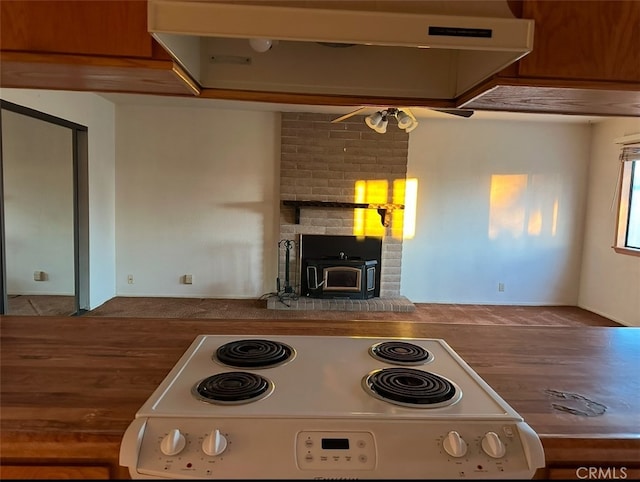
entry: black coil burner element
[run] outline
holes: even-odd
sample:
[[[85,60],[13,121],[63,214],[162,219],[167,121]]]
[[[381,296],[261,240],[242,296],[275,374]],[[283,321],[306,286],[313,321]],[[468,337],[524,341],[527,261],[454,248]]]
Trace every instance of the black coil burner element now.
[[[290,360],[294,355],[294,350],[289,346],[284,343],[261,339],[246,339],[227,343],[219,347],[215,354],[215,358],[222,364],[233,367],[248,368],[266,368],[276,366],[284,363]]]
[[[433,361],[433,355],[423,348],[412,343],[394,340],[379,343],[372,345],[369,349],[369,353],[376,359],[393,364],[404,365],[421,365]]]
[[[387,368],[374,371],[363,378],[363,388],[377,398],[394,404],[416,408],[436,408],[451,405],[459,401],[462,395],[461,390],[450,381],[436,374],[412,368]]]
[[[240,404],[252,402],[267,397],[273,390],[273,383],[261,376],[253,373],[243,372],[224,372],[206,378],[199,382],[193,389],[193,394],[198,398],[209,403],[222,404]]]

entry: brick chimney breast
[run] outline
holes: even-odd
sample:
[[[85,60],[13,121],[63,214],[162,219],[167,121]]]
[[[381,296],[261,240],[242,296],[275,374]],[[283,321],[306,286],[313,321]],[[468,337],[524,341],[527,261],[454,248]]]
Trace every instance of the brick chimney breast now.
[[[330,123],[339,115],[333,114],[286,112],[281,114],[280,200],[346,202],[381,202],[373,199],[356,200],[356,181],[366,182],[387,181],[387,203],[399,202],[393,198],[394,181],[406,180],[409,134],[395,125],[395,119],[390,119],[386,134],[380,134],[372,130],[365,124],[363,115],[351,117],[339,123]],[[298,253],[299,234],[355,235],[355,210],[342,208],[301,208],[299,224],[295,223],[294,208],[280,205],[280,239],[290,239],[296,243],[296,248],[290,251],[290,280],[299,294],[300,266]],[[371,234],[383,237],[382,247],[380,293],[380,298],[400,296],[400,284],[402,249],[402,238],[391,233],[402,232],[402,227],[391,224],[387,228],[377,226],[377,232]],[[284,254],[281,249],[279,272],[284,274]]]

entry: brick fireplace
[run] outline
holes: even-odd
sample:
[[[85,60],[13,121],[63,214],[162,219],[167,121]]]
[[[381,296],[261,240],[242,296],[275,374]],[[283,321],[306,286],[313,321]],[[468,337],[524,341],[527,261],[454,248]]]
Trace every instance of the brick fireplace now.
[[[394,125],[395,120],[390,121],[387,133],[379,134],[367,127],[362,116],[355,116],[335,124],[330,122],[338,115],[293,112],[281,114],[280,201],[297,201],[318,202],[317,205],[298,207],[280,204],[280,240],[288,239],[295,243],[295,249],[289,250],[290,266],[289,278],[296,293],[300,293],[301,264],[299,248],[301,234],[357,236],[380,236],[382,240],[379,299],[400,297],[403,210],[391,210],[385,220],[385,212],[374,209],[352,208],[350,204],[363,203],[403,203],[407,168],[408,134]],[[281,249],[279,274],[285,276],[284,255]]]

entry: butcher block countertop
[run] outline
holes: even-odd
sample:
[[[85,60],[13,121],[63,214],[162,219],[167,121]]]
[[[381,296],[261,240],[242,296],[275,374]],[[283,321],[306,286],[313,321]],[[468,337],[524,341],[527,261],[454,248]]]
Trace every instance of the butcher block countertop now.
[[[128,472],[118,465],[119,447],[122,435],[135,414],[199,334],[253,336],[302,335],[443,338],[491,387],[497,391],[541,437],[548,467],[536,475],[547,478],[583,478],[591,466],[615,479],[640,476],[640,327],[553,327],[441,324],[414,322],[285,320],[183,320],[147,318],[21,317],[0,317],[1,353],[1,477],[34,477],[51,473],[53,477],[128,478]]]

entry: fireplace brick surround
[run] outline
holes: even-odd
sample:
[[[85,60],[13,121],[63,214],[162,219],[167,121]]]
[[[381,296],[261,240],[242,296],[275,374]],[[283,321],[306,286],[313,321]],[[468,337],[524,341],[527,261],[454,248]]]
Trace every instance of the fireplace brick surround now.
[[[408,147],[408,134],[397,127],[392,119],[385,134],[376,133],[365,124],[363,115],[355,116],[336,124],[330,123],[337,115],[325,114],[288,112],[281,115],[280,199],[299,201],[326,201],[342,203],[353,203],[356,197],[356,181],[388,181],[387,203],[393,203],[393,193],[394,181],[406,179]],[[294,207],[280,206],[280,239],[294,240],[296,248],[290,251],[290,280],[296,293],[300,293],[299,234],[354,235],[354,209],[342,208],[304,207],[300,209],[299,225],[295,223]],[[388,227],[378,227],[383,233],[381,264],[380,296],[381,300],[399,298],[401,307],[396,311],[412,311],[400,294],[400,283],[402,252],[402,237],[394,234],[402,231],[402,218],[393,218]],[[322,305],[322,301],[329,307],[329,300],[319,300],[307,302],[301,298],[296,304]],[[283,277],[285,272],[284,253],[281,249],[279,273]],[[368,305],[348,303],[351,310],[368,310]],[[335,300],[331,300],[331,306],[342,306]],[[378,301],[372,305],[382,307],[386,304]]]

